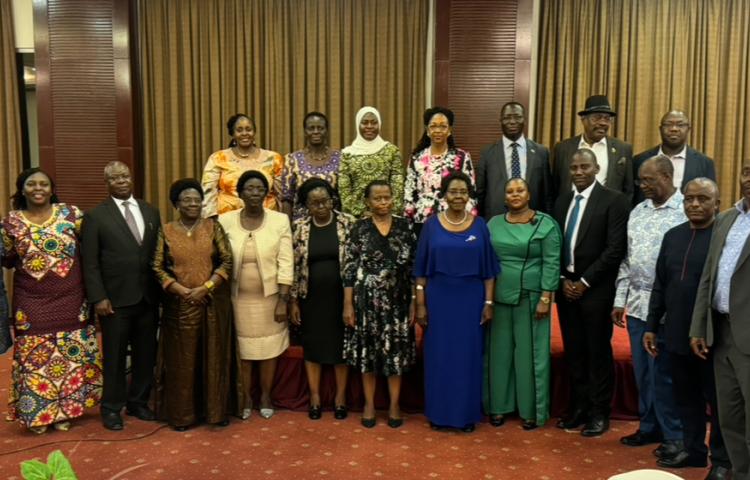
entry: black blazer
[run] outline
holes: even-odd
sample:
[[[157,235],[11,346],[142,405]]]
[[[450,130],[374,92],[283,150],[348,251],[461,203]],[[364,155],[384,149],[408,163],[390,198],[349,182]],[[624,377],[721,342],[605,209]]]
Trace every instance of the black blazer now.
[[[615,291],[615,283],[620,264],[627,252],[627,225],[630,209],[630,202],[624,194],[602,186],[597,182],[588,201],[581,220],[574,250],[575,273],[568,272],[561,254],[561,275],[574,280],[579,280],[582,276],[590,286],[586,293],[586,298],[607,299],[614,299]],[[571,190],[559,196],[555,204],[553,215],[564,233],[567,212],[573,198],[573,191]]]
[[[503,141],[501,137],[499,141],[482,149],[476,176],[476,183],[479,213],[487,220],[496,215],[506,213],[504,186],[508,179]],[[549,161],[549,150],[544,146],[526,138],[526,172],[525,179],[529,186],[530,194],[530,205],[532,209],[548,213],[552,210],[554,199],[554,192]]]
[[[159,288],[151,267],[151,263],[155,248],[158,230],[161,224],[159,211],[142,200],[137,200],[144,222],[145,227],[142,245],[138,245],[114,200],[110,197],[99,205],[84,214],[81,236],[81,245],[85,284],[88,301],[93,304],[108,298],[114,308],[130,306],[138,303],[143,299],[152,304],[158,303]]]
[[[687,146],[684,175],[680,188],[683,192],[686,184],[690,181],[696,178],[703,177],[716,181],[715,167],[712,159],[702,153],[697,151],[689,146]],[[634,180],[638,178],[638,170],[643,163],[650,158],[657,155],[660,147],[658,144],[657,146],[636,155],[633,159],[633,176]],[[645,199],[640,187],[634,184],[633,207]]]
[[[607,140],[608,156],[608,166],[606,178],[606,187],[610,189],[624,193],[630,203],[633,195],[634,187],[632,160],[632,145],[608,136]],[[579,135],[562,141],[554,146],[552,174],[555,187],[555,194],[556,198],[571,190],[571,182],[569,167],[571,157],[579,148],[581,135]]]

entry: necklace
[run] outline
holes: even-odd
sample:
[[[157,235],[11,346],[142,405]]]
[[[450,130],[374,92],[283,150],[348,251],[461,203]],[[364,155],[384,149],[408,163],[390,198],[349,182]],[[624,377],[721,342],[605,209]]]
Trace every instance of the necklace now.
[[[322,152],[318,153],[314,153],[309,149],[305,148],[305,155],[310,163],[324,163],[328,159],[329,155],[329,148],[326,146]]]
[[[311,216],[313,224],[317,227],[323,227],[327,226],[332,223],[333,218],[333,214],[331,213],[329,216],[328,220],[323,223],[319,224],[315,219],[316,218],[312,217]]]
[[[455,226],[461,225],[465,222],[468,216],[468,212],[464,209],[464,214],[462,219],[457,222],[451,221],[446,212],[443,212],[443,217],[445,221],[452,225],[457,225]]]
[[[246,153],[241,153],[238,148],[239,147],[233,147],[232,151],[238,156],[242,158],[247,158],[249,157],[251,153],[250,152]]]
[[[193,232],[197,226],[201,223],[200,219],[194,223],[191,227],[187,227],[183,222],[181,218],[178,220],[181,226],[186,230],[188,238],[189,237],[191,237]]]

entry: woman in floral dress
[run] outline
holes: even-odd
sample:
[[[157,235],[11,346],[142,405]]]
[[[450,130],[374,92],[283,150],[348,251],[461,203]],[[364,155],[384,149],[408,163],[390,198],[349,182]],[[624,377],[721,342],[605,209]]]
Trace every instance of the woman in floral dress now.
[[[402,425],[399,403],[401,377],[415,362],[416,355],[411,302],[413,298],[411,275],[413,259],[416,247],[416,238],[407,219],[391,215],[393,197],[390,185],[385,180],[374,180],[365,188],[365,198],[372,216],[355,222],[345,248],[344,273],[344,321],[350,328],[345,332],[344,359],[362,373],[365,402],[362,420],[363,427],[370,428],[376,425],[374,399],[377,374],[388,377],[390,400],[388,425],[394,429]]]
[[[2,238],[5,250],[3,266],[14,269],[12,317],[14,321],[15,337],[12,371],[12,386],[9,403],[9,419],[18,421],[36,433],[43,433],[50,425],[59,430],[67,430],[70,426],[69,421],[82,415],[85,407],[92,407],[100,402],[102,381],[101,362],[94,327],[85,298],[82,276],[78,237],[82,213],[77,207],[57,202],[52,179],[38,168],[22,171],[16,182],[17,191],[13,198],[13,209],[2,222]]]
[[[425,130],[411,157],[407,170],[404,192],[404,215],[414,222],[416,233],[420,233],[422,225],[430,215],[447,210],[446,200],[438,198],[443,178],[455,171],[464,172],[474,183],[474,170],[469,152],[456,147],[452,133],[454,115],[451,110],[441,107],[433,107],[425,111],[423,118]],[[471,198],[465,208],[476,216],[476,202]]]

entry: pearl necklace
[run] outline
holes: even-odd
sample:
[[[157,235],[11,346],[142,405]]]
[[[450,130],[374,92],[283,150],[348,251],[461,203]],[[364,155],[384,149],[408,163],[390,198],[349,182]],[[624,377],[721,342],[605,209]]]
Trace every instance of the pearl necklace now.
[[[333,218],[333,214],[332,213],[329,215],[329,219],[326,222],[322,224],[318,224],[313,216],[312,219],[313,224],[317,227],[321,228],[322,227],[328,226],[332,222]]]
[[[464,209],[464,215],[462,219],[460,221],[456,222],[453,221],[448,217],[446,212],[443,212],[443,217],[445,221],[452,225],[459,226],[457,225],[462,225],[466,220],[468,216],[468,212]]]
[[[186,230],[188,238],[189,237],[191,237],[193,232],[201,222],[201,220],[200,219],[193,224],[192,227],[188,228],[183,222],[181,218],[178,221],[182,227]]]

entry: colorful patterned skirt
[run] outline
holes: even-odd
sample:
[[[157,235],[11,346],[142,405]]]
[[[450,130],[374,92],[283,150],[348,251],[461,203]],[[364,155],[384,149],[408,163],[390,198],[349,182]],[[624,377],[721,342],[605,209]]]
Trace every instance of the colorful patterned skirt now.
[[[8,420],[17,420],[27,427],[38,427],[66,421],[83,415],[84,408],[96,406],[100,402],[102,387],[102,363],[97,341],[95,327],[90,325],[80,329],[40,335],[20,335],[16,337],[12,369],[12,387],[10,392]]]

